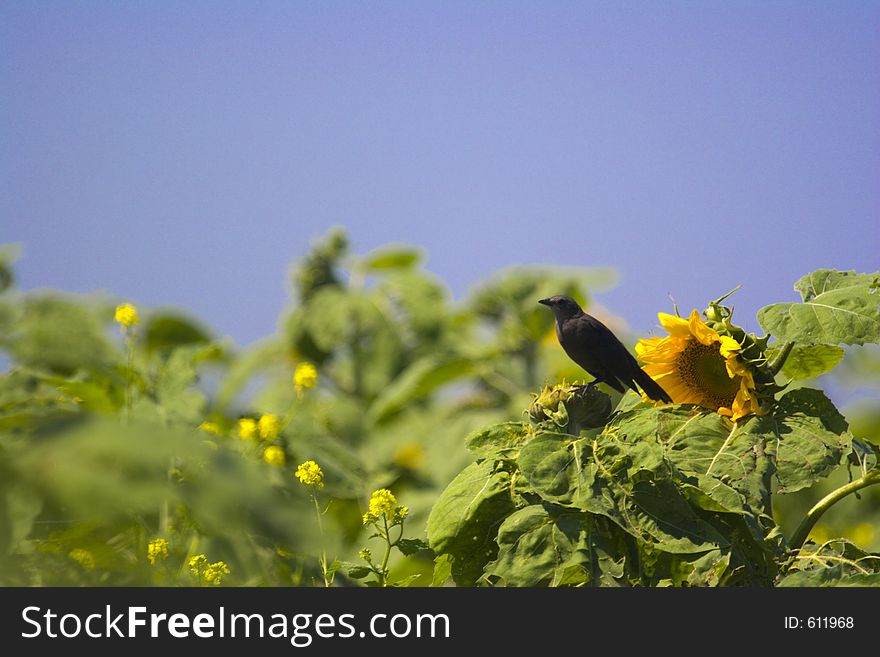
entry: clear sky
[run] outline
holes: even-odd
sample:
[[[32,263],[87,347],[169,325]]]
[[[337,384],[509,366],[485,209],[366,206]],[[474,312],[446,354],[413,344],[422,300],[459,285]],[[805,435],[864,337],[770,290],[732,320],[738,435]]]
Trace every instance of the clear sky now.
[[[242,345],[272,332],[286,296],[287,265],[332,224],[346,226],[359,253],[391,241],[419,244],[429,252],[428,267],[447,281],[456,297],[504,265],[531,263],[616,267],[621,284],[598,299],[640,332],[652,330],[671,293],[687,311],[741,283],[736,315],[751,328],[760,305],[794,298],[792,281],[816,267],[880,270],[880,2],[832,2],[159,2],[143,2],[0,2],[0,242],[23,242],[26,254],[17,267],[22,288],[102,289],[141,305],[182,305]]]

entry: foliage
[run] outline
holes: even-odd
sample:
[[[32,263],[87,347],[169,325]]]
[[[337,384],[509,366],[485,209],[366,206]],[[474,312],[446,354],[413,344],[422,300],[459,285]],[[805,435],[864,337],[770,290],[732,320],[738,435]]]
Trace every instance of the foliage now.
[[[585,425],[569,421],[571,387],[564,383],[537,394],[528,414],[531,424],[506,422],[480,429],[467,440],[477,461],[465,468],[440,497],[428,521],[429,542],[457,585],[574,586],[866,585],[880,583],[880,558],[844,539],[804,544],[817,519],[838,500],[880,481],[876,444],[854,438],[845,419],[821,390],[804,387],[790,389],[778,378],[805,379],[828,371],[840,361],[843,350],[837,345],[880,341],[871,319],[878,316],[877,276],[821,270],[796,283],[812,318],[793,304],[776,304],[760,310],[761,325],[778,328],[785,345],[746,335],[730,323],[730,310],[713,301],[705,314],[710,325],[735,338],[763,396],[761,412],[735,421],[692,404],[654,405],[628,392],[605,423]],[[788,540],[773,514],[775,499],[810,488],[837,471],[849,471],[851,481],[830,493],[812,508]],[[576,396],[577,405],[603,406],[592,393]]]
[[[0,250],[0,354],[8,368],[0,377],[0,585],[297,585],[358,583],[340,563],[354,563],[376,529],[362,524],[372,490],[390,488],[408,508],[406,538],[391,537],[394,546],[383,576],[389,583],[430,583],[433,557],[420,540],[432,502],[470,458],[460,438],[481,425],[501,420],[528,400],[527,391],[546,376],[571,375],[568,363],[559,358],[549,373],[544,367],[552,321],[531,299],[549,289],[565,289],[587,299],[589,288],[606,283],[610,275],[602,270],[521,268],[503,273],[461,303],[453,304],[443,283],[421,268],[420,250],[395,244],[358,258],[350,254],[345,234],[336,229],[322,239],[291,270],[294,298],[282,312],[278,333],[244,349],[215,337],[210,329],[180,310],[146,309],[130,300],[16,289],[13,264],[19,252],[11,247]],[[311,490],[294,476],[298,464],[314,460],[324,472],[317,519]],[[116,307],[133,304],[114,322]],[[529,330],[512,334],[519,321]]]
[[[0,249],[0,349],[8,367],[0,377],[0,585],[450,585],[853,585],[878,583],[877,559],[855,536],[819,539],[822,496],[840,494],[844,509],[861,490],[877,510],[875,426],[865,419],[855,431],[822,391],[804,384],[825,371],[852,369],[849,345],[877,342],[877,275],[822,271],[798,281],[803,303],[770,305],[758,314],[761,324],[774,338],[737,334],[719,300],[710,305],[706,321],[739,341],[760,393],[764,414],[732,421],[706,409],[687,405],[654,406],[633,395],[610,395],[574,380],[584,375],[557,347],[552,316],[536,300],[554,294],[569,294],[590,306],[590,293],[614,281],[608,270],[524,267],[503,271],[456,304],[441,281],[423,269],[420,250],[392,244],[360,257],[350,254],[346,234],[336,229],[320,240],[290,271],[294,297],[282,312],[277,334],[241,349],[179,309],[146,309],[129,300],[16,289],[13,248]],[[605,313],[603,319],[630,345],[619,321]],[[866,512],[847,511],[862,527]]]

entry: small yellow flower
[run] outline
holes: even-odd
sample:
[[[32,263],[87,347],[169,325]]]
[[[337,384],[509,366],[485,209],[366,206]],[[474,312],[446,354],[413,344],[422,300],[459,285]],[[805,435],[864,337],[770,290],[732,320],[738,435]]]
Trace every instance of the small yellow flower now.
[[[369,501],[369,514],[378,517],[382,515],[391,516],[394,512],[397,505],[397,501],[394,495],[387,489],[380,489],[373,492]]]
[[[294,475],[305,485],[310,486],[315,486],[316,490],[323,487],[323,480],[324,474],[321,468],[315,461],[309,460],[299,465]]]
[[[359,557],[366,562],[370,562],[372,557],[371,550],[368,548],[364,548],[359,551]]]
[[[298,395],[301,395],[304,390],[315,387],[318,377],[318,373],[316,368],[311,362],[301,362],[296,368],[294,373],[293,382]]]
[[[280,434],[281,428],[281,424],[277,416],[271,414],[267,414],[261,416],[258,422],[258,429],[260,438],[264,440],[272,440]]]
[[[127,329],[139,323],[139,317],[136,308],[130,304],[126,303],[117,306],[115,310],[114,318],[121,326]]]
[[[266,463],[277,466],[283,466],[285,463],[285,455],[284,451],[281,447],[272,445],[265,448],[263,457]]]
[[[223,561],[219,561],[207,566],[201,578],[208,584],[216,586],[221,584],[223,577],[231,572],[227,565]]]
[[[151,565],[156,565],[157,561],[166,559],[169,555],[169,545],[167,540],[163,538],[159,538],[149,542],[147,552],[148,559]]]
[[[96,568],[96,563],[93,554],[87,550],[79,548],[77,548],[70,551],[68,555],[70,558],[80,564],[85,570],[92,570]]]
[[[210,434],[217,435],[221,435],[221,430],[220,426],[216,422],[208,421],[203,421],[198,428],[203,431]]]
[[[259,430],[257,421],[251,418],[241,418],[238,423],[238,432],[241,439],[254,441],[258,438]]]
[[[192,574],[198,577],[201,577],[205,569],[209,565],[205,554],[198,554],[200,555],[195,555],[188,560],[187,564]]]
[[[221,561],[213,563],[209,563],[204,553],[191,557],[188,561],[188,566],[192,574],[197,577],[205,583],[212,585],[219,585],[223,577],[231,572],[225,562]]]

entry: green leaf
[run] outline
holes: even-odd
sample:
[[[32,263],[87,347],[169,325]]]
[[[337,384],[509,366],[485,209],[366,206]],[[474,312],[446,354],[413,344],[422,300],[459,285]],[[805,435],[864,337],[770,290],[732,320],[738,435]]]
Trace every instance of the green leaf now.
[[[485,564],[494,557],[497,547],[494,540],[498,527],[506,516],[514,510],[511,487],[511,475],[508,471],[496,468],[494,462],[488,460],[467,466],[448,486],[442,493],[431,511],[427,524],[428,541],[432,549],[439,554],[450,554],[455,557],[452,573],[457,585],[473,585],[481,575]]]
[[[588,518],[585,514],[570,512],[551,513],[541,505],[531,505],[517,511],[507,518],[501,526],[498,533],[499,552],[497,560],[487,568],[487,573],[501,578],[507,586],[557,586],[563,581],[568,584],[582,584],[587,582],[591,558],[589,541]]]
[[[450,554],[440,554],[435,558],[431,587],[444,587],[448,581],[452,576],[454,557]]]
[[[772,479],[778,482],[779,493],[788,493],[803,489],[829,474],[842,460],[850,448],[851,437],[844,419],[822,391],[802,388],[785,393],[769,415],[751,418],[736,424],[714,413],[688,411],[686,407],[669,407],[631,411],[616,417],[609,426],[611,431],[617,431],[629,440],[642,440],[656,434],[665,449],[665,456],[684,473],[700,475],[710,474],[728,484],[744,495],[753,509],[762,510],[768,501]]]
[[[783,374],[793,380],[800,380],[812,378],[823,374],[833,369],[842,359],[845,353],[844,348],[835,345],[819,344],[795,345],[784,363],[782,370]],[[768,359],[772,360],[777,350],[768,350]]]
[[[848,573],[841,567],[830,567],[804,571],[799,571],[786,575],[777,583],[777,587],[827,587],[831,586],[848,587],[875,587],[880,586],[880,573],[854,574]]]
[[[791,571],[777,583],[779,587],[802,586],[880,586],[880,561],[875,554],[867,552],[857,545],[845,539],[838,539],[821,545],[809,544],[798,552]]]
[[[790,493],[808,487],[828,474],[841,463],[850,449],[852,437],[845,419],[822,391],[806,388],[801,388],[786,393],[779,401],[773,415],[753,419],[745,428],[751,436],[761,436],[767,438],[768,452],[773,455],[776,465],[776,476],[779,482],[778,493]]]
[[[880,342],[880,272],[869,274],[857,274],[853,271],[818,270],[798,280],[794,287],[803,296],[803,303],[779,303],[764,307],[758,313],[758,321],[767,333],[771,334],[781,341],[792,341],[802,344],[859,344]]]
[[[412,267],[420,262],[422,258],[422,253],[420,249],[412,247],[400,245],[386,245],[369,253],[360,260],[359,265],[367,270],[407,269]]]
[[[120,359],[104,335],[105,331],[99,319],[99,309],[91,308],[77,299],[49,293],[40,293],[27,296],[22,303],[21,314],[8,335],[0,335],[0,346],[5,346],[18,364],[70,377],[80,370],[106,373],[108,369]]]
[[[612,421],[609,431],[617,431],[629,441],[644,440],[655,435],[663,447],[665,457],[677,468],[686,474],[699,476],[709,474],[725,482],[744,496],[752,509],[759,510],[765,507],[770,494],[771,478],[775,471],[775,464],[767,453],[766,438],[747,436],[747,429],[717,414],[688,406],[674,406],[652,409],[644,409],[623,413]]]
[[[394,582],[392,586],[401,588],[408,587],[423,575],[420,573],[414,573]]]
[[[178,311],[152,312],[144,325],[141,340],[148,351],[168,352],[179,346],[197,345],[209,342],[211,338],[207,330],[191,319]]]
[[[482,428],[470,434],[465,441],[468,450],[478,458],[486,458],[492,454],[503,458],[516,458],[520,449],[530,438],[528,424],[521,422],[505,422]]]
[[[395,545],[404,556],[410,556],[422,550],[430,549],[429,545],[425,540],[414,538],[400,538]]]
[[[362,579],[368,576],[373,572],[372,569],[366,566],[357,565],[353,565],[346,570],[347,575],[353,579]]]
[[[539,435],[523,448],[519,461],[520,467],[530,486],[544,499],[550,502],[604,516],[638,539],[652,541],[661,550],[674,553],[692,553],[705,552],[716,546],[727,546],[727,540],[696,514],[673,480],[674,472],[664,458],[662,446],[654,438],[631,443],[621,442],[613,431],[591,439],[570,440],[558,434]]]

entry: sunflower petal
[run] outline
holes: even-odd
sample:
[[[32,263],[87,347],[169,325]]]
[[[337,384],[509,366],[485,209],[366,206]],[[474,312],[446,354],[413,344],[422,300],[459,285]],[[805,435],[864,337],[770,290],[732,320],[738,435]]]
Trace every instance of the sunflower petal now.
[[[720,340],[719,334],[704,323],[700,317],[699,313],[695,308],[692,312],[688,321],[688,327],[691,334],[702,344],[708,346]]]
[[[689,337],[690,333],[688,326],[688,321],[682,318],[660,312],[662,313],[658,313],[658,318],[661,324],[672,336]]]
[[[741,351],[741,345],[733,338],[729,336],[719,336],[720,342],[720,352],[723,357],[729,358]]]

